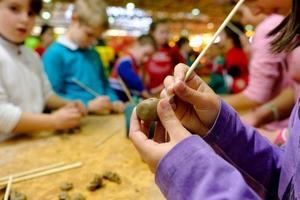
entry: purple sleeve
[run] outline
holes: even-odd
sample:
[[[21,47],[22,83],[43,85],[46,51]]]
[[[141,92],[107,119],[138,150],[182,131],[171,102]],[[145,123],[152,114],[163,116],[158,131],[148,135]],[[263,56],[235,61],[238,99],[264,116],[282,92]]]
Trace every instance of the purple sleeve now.
[[[251,188],[247,185],[239,171],[215,153],[212,148],[199,137],[197,136],[191,136],[174,147],[161,161],[157,169],[156,182],[167,199],[174,200],[180,200],[184,199],[193,200],[203,199],[207,200],[224,199],[234,199],[253,200],[260,199]]]
[[[238,169],[243,175],[247,181],[257,193],[269,199],[277,199],[278,187],[281,168],[281,162],[284,150],[272,145],[269,141],[258,133],[256,129],[247,126],[243,124],[234,110],[223,101],[221,105],[221,110],[214,126],[206,137],[205,140],[224,158]]]

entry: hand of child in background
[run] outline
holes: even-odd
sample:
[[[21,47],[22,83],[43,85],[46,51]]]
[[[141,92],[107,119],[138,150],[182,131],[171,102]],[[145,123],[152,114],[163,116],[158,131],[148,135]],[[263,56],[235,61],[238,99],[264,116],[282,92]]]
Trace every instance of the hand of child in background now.
[[[141,97],[147,99],[152,97],[152,95],[146,90],[145,90],[141,93]]]
[[[180,64],[175,67],[174,76],[169,76],[165,79],[164,84],[165,88],[161,94],[161,98],[169,98],[167,97],[175,93],[175,97],[171,103],[175,110],[176,115],[185,128],[186,128],[193,133],[201,136],[205,136],[212,127],[216,119],[220,109],[220,99],[213,91],[196,73],[192,73],[192,74],[188,80],[184,81],[187,72],[189,67],[183,64]]]
[[[110,101],[108,96],[102,96],[95,98],[96,99],[90,101],[88,104],[88,111],[95,114],[109,114],[111,112],[112,108],[112,103]]]
[[[112,107],[112,111],[116,113],[123,113],[125,109],[125,104],[124,103],[120,101],[115,101],[117,102],[113,102]]]
[[[154,135],[154,139],[148,139],[147,133],[149,132],[149,125],[139,120],[136,114],[136,110],[134,110],[131,119],[130,129],[129,136],[131,140],[140,154],[142,158],[150,167],[151,171],[155,173],[157,166],[160,160],[173,148],[179,143],[191,135],[181,124],[181,123],[177,118],[168,100],[164,99],[159,102],[158,107],[158,114],[160,121],[156,128]],[[165,131],[168,131],[169,138],[166,142],[165,138]]]
[[[56,111],[51,114],[52,123],[54,124],[54,129],[59,130],[74,128],[79,126],[81,117],[81,113],[78,108],[67,106]]]
[[[252,112],[250,112],[246,114],[241,116],[241,119],[243,123],[251,126],[256,127],[260,124],[259,121],[258,116],[257,116]]]
[[[86,108],[81,101],[77,100],[79,101],[76,101],[68,102],[66,106],[64,107],[72,107],[77,108],[80,112],[82,116],[86,116],[88,111],[87,110]]]

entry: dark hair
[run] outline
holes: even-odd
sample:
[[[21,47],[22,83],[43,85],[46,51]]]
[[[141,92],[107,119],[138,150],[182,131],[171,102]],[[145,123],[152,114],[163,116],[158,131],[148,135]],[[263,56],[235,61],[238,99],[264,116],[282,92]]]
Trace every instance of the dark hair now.
[[[276,35],[275,39],[272,42],[272,50],[277,53],[285,51],[291,51],[297,47],[300,46],[300,40],[295,40],[298,35],[299,35],[300,31],[300,1],[296,0],[293,0],[293,5],[291,13],[273,30],[268,34],[268,36],[272,36]]]
[[[167,19],[158,19],[160,20],[156,20],[151,23],[149,31],[150,31],[150,33],[154,32],[159,25],[164,24],[168,24],[169,22],[169,20]]]
[[[40,36],[44,35],[49,29],[53,29],[53,27],[47,24],[43,24],[45,25],[42,25],[41,29]]]
[[[224,30],[226,35],[231,39],[233,43],[236,48],[242,48],[242,45],[239,34],[233,31],[233,30],[226,26]],[[241,32],[245,32],[242,30],[244,29],[243,25],[238,22],[231,22],[231,24],[235,26],[235,28],[239,29]]]
[[[31,0],[30,3],[30,5],[31,13],[32,11],[35,15],[39,15],[43,7],[43,3],[42,0]]]
[[[180,39],[176,42],[176,46],[179,48],[180,48],[185,44],[189,44],[189,39],[186,37],[180,37]]]
[[[139,38],[138,36],[137,42],[142,46],[146,45],[150,45],[154,47],[155,50],[157,48],[156,43],[154,39],[151,35],[147,34],[143,35],[142,34]]]

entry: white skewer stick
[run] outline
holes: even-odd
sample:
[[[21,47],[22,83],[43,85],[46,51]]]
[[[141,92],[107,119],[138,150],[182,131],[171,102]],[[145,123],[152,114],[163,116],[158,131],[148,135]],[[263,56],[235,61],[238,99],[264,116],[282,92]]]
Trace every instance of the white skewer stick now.
[[[5,193],[4,200],[8,200],[9,198],[11,189],[13,178],[14,177],[10,176],[8,181],[7,186]]]
[[[72,79],[73,82],[86,91],[95,97],[98,97],[102,95],[99,94],[95,91],[78,80],[76,79]]]
[[[75,163],[68,165],[57,168],[42,172],[26,176],[16,179],[13,180],[13,183],[16,183],[41,177],[57,173],[68,170],[80,167],[82,166],[82,163],[80,162],[76,162],[78,163]],[[7,181],[5,181],[0,183],[0,188],[3,188],[7,183]]]
[[[198,65],[203,56],[204,56],[210,47],[214,42],[227,25],[238,10],[244,2],[246,0],[240,0],[233,9],[224,21],[217,31],[214,35],[212,39],[209,43],[203,50],[200,54],[196,59],[188,71],[185,77],[185,81],[187,80]]]
[[[65,164],[65,163],[62,162],[60,163],[55,164],[42,167],[31,170],[18,173],[9,175],[9,176],[4,177],[0,178],[0,182],[5,181],[7,181],[11,175],[12,176],[15,178],[18,178],[32,174],[43,171],[48,170],[59,167]]]

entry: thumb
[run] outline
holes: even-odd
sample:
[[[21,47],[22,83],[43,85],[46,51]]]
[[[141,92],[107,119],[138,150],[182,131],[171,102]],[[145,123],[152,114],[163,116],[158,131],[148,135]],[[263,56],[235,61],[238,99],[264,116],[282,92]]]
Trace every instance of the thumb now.
[[[176,116],[176,115],[168,99],[163,99],[159,102],[158,106],[157,111],[161,122],[168,133],[170,137],[171,140],[180,141],[185,138],[191,135],[182,125],[181,123]]]
[[[142,127],[136,113],[136,107],[133,112],[131,117],[130,126],[129,137],[132,142],[141,155],[144,155],[152,152],[154,147],[154,143],[153,141],[148,139],[147,134],[148,133],[143,133],[142,128]]]

